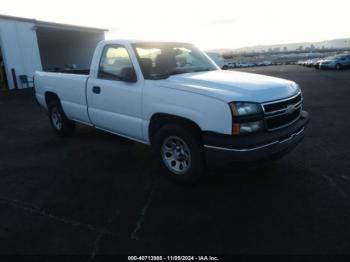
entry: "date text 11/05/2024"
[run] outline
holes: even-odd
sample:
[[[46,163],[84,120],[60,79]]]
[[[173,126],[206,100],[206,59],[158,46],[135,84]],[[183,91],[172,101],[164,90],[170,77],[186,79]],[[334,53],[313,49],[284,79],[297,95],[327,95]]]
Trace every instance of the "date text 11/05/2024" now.
[[[128,261],[220,261],[219,257],[215,256],[208,256],[204,255],[206,256],[128,256]]]

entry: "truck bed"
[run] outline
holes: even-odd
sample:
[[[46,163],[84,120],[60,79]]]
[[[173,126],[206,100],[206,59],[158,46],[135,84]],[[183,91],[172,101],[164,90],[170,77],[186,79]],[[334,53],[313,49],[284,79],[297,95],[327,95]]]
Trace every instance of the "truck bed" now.
[[[67,72],[42,72],[37,71],[35,74],[35,82],[36,96],[39,103],[45,107],[48,105],[46,105],[45,96],[47,92],[55,93],[59,98],[61,103],[68,118],[74,119],[78,121],[89,123],[89,118],[87,113],[86,90],[86,84],[89,77],[86,73],[86,71],[78,70],[70,70]]]

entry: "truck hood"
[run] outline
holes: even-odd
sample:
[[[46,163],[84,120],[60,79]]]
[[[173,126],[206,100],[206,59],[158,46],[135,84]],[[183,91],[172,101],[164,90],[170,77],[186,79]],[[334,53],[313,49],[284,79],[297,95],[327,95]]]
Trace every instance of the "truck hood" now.
[[[298,92],[299,88],[295,82],[283,79],[256,74],[233,71],[228,71],[216,70],[218,71],[213,71],[190,73],[175,75],[163,80],[157,81],[160,86],[196,93],[216,98],[226,102],[239,101],[260,102],[266,102],[280,99],[295,95]]]

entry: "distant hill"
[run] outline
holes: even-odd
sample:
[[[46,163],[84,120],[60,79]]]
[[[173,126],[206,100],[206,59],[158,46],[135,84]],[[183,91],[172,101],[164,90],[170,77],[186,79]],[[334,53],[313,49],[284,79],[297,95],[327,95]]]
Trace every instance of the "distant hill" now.
[[[224,49],[220,49],[210,50],[210,52],[225,53],[231,52],[236,53],[250,52],[279,51],[293,51],[302,49],[303,50],[312,48],[316,48],[320,49],[324,48],[329,49],[329,48],[334,49],[350,48],[350,38],[344,38],[340,39],[327,40],[318,42],[311,42],[289,43],[284,44],[266,45],[260,45],[235,49],[230,49],[226,48]]]

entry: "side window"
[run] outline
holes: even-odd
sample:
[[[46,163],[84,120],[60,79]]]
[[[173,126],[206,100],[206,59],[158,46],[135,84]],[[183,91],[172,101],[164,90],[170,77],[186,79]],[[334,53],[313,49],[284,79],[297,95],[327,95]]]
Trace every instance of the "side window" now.
[[[157,48],[143,48],[137,47],[136,50],[138,54],[139,58],[140,66],[141,64],[142,71],[146,79],[147,78],[148,78],[150,74],[151,74],[155,73],[156,63],[156,58],[162,53],[161,49]]]
[[[125,47],[118,45],[112,45],[110,46],[106,46],[103,51],[99,65],[98,78],[102,79],[115,80],[119,81],[123,79],[122,75],[122,71],[128,68],[133,68],[133,66],[128,53]]]

